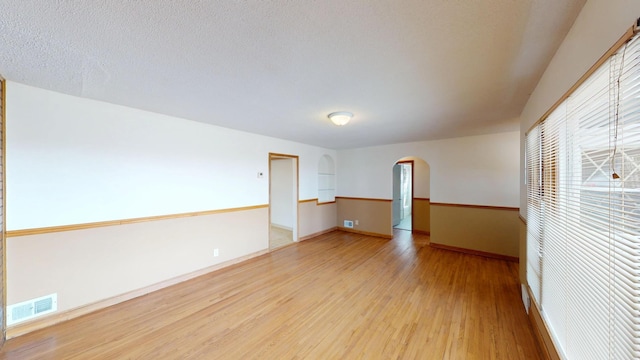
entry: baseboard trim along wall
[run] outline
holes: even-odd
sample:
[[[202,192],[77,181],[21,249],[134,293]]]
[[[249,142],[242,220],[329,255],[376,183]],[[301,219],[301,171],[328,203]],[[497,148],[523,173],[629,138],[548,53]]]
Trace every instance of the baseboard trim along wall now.
[[[379,237],[387,239],[392,239],[394,235],[390,235],[378,233],[364,231],[352,229],[353,228],[338,227],[338,231],[339,230],[346,232],[377,237]]]
[[[509,256],[505,255],[492,253],[470,249],[451,246],[440,244],[433,244],[433,243],[429,245],[434,248],[452,251],[473,255],[502,260],[519,263],[519,258],[517,257]]]
[[[271,227],[276,228],[282,230],[288,231],[292,231],[293,230],[292,227],[290,227],[278,224],[272,223],[271,222]]]
[[[48,316],[8,327],[6,333],[7,339],[13,338],[50,326],[69,320],[133,299],[150,293],[218,270],[265,254],[270,250],[262,250],[257,252],[243,256],[199,270],[163,281],[143,288],[138,289],[89,304],[61,312],[52,314]]]
[[[164,220],[188,217],[202,216],[232,212],[251,210],[263,208],[268,208],[268,204],[260,205],[242,207],[192,212],[145,217],[107,221],[67,225],[17,230],[6,231],[6,237],[14,237],[43,234],[94,228],[129,224],[152,221]]]
[[[335,227],[328,229],[311,234],[301,237],[300,237],[298,241],[303,241],[308,240],[315,237],[322,235],[338,230],[338,227]]]

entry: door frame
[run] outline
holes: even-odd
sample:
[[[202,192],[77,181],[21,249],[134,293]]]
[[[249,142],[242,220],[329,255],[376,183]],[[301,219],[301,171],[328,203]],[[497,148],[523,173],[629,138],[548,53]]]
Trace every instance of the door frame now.
[[[268,219],[269,235],[269,251],[271,251],[271,230],[270,232],[271,224],[272,200],[271,186],[272,180],[272,160],[277,159],[294,159],[294,168],[296,183],[292,191],[294,191],[295,217],[293,233],[293,242],[298,242],[299,238],[299,156],[295,155],[279,153],[274,153],[270,152],[268,160],[269,164],[269,215]]]
[[[0,128],[2,132],[0,139],[2,143],[0,147],[0,170],[2,173],[1,179],[2,183],[0,183],[2,200],[2,223],[0,233],[1,259],[2,263],[0,267],[2,272],[2,289],[0,289],[2,302],[0,312],[1,312],[0,347],[3,346],[6,340],[6,318],[7,300],[6,291],[7,287],[6,266],[6,182],[6,81],[0,74],[0,122],[1,124]]]

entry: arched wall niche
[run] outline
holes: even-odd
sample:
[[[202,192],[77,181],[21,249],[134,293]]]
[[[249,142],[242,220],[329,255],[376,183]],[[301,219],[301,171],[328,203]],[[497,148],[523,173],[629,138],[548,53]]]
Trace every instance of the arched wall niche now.
[[[336,184],[335,163],[333,159],[330,155],[325,154],[320,159],[318,165],[318,202],[321,203],[334,202],[336,193],[335,184]]]

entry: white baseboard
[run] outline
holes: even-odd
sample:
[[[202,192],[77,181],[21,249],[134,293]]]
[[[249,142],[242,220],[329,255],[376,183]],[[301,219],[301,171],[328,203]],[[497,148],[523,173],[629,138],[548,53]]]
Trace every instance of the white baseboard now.
[[[292,227],[288,227],[283,225],[272,223],[271,224],[272,227],[288,231],[293,231]]]

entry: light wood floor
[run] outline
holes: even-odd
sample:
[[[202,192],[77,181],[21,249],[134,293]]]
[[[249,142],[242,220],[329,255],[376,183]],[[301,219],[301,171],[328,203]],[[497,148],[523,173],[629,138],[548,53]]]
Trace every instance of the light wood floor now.
[[[517,264],[430,248],[427,236],[413,235],[406,231],[396,231],[396,238],[389,240],[336,231],[317,238],[286,247],[268,254],[50,328],[9,340],[0,352],[2,359],[384,359],[542,359],[541,355],[520,299]]]
[[[271,225],[270,228],[270,250],[276,249],[283,246],[289,245],[293,243],[293,233],[291,230],[287,230],[277,226]]]

